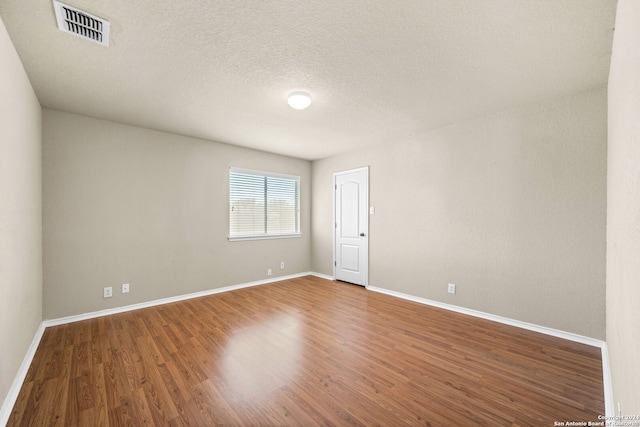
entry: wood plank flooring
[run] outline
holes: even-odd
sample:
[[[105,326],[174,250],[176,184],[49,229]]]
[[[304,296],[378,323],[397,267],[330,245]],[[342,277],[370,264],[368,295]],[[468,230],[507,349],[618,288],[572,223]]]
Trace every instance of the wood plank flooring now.
[[[360,287],[309,276],[50,328],[46,330],[7,425],[132,426],[152,425],[191,426],[235,425],[276,426],[348,425],[553,426],[555,421],[595,421],[604,410],[600,349],[367,291]]]

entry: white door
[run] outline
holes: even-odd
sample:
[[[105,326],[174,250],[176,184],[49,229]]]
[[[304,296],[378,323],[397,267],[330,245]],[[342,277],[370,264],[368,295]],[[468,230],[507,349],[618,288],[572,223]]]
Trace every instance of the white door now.
[[[334,272],[335,279],[364,286],[368,286],[368,252],[369,188],[369,169],[367,167],[334,174],[335,203]]]

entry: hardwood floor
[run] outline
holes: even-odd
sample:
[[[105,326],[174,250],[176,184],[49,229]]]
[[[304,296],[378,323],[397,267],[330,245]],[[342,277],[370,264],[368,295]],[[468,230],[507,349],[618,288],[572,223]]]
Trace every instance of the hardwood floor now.
[[[375,293],[354,285],[306,277],[48,328],[44,334],[9,421],[8,426],[27,425],[115,426],[124,425],[265,425],[358,425],[553,426],[556,421],[595,421],[604,410],[600,349]]]

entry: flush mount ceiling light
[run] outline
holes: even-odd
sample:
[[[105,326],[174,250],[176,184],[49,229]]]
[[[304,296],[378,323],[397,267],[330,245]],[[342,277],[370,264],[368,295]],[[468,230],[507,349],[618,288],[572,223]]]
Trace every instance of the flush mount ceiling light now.
[[[289,94],[287,100],[288,103],[292,108],[300,110],[305,109],[311,104],[311,96],[306,92],[300,91],[296,91]]]

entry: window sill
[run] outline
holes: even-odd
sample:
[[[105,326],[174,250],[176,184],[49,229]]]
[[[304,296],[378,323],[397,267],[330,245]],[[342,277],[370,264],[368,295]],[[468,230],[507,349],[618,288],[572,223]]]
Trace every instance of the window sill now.
[[[235,241],[261,240],[282,239],[295,238],[299,238],[303,235],[299,233],[299,234],[274,235],[260,236],[250,236],[232,237],[228,237],[228,240],[232,242]]]

